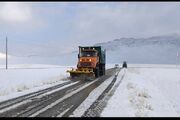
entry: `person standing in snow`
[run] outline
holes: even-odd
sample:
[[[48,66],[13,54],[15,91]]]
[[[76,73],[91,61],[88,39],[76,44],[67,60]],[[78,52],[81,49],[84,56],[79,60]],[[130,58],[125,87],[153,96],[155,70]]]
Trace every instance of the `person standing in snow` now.
[[[123,68],[127,68],[127,64],[126,61],[124,61],[122,67]]]

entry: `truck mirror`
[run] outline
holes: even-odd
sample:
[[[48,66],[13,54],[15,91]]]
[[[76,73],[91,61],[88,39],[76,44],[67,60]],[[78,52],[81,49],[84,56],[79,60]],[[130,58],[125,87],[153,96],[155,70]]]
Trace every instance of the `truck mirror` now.
[[[78,58],[80,58],[79,54],[78,53]]]

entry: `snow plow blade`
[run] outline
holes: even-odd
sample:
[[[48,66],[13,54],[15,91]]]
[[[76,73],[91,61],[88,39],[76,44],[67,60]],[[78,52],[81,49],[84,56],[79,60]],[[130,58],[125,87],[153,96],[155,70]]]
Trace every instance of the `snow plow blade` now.
[[[95,78],[95,73],[94,75],[93,69],[87,68],[82,68],[80,69],[81,68],[77,69],[67,70],[68,74],[69,72],[72,79],[74,79],[75,78],[81,80],[89,80],[87,81],[92,80]]]

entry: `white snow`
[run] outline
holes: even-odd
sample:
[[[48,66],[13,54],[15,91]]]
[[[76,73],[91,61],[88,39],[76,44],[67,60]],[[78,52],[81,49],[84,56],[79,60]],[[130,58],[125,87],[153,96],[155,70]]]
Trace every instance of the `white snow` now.
[[[138,64],[128,64],[128,68],[125,73],[125,76],[122,81],[118,86],[119,81],[121,78],[122,74],[120,73],[116,82],[115,85],[117,87],[113,95],[112,92],[108,93],[113,96],[109,100],[106,106],[101,114],[101,117],[142,117],[146,116],[151,117],[173,117],[180,116],[180,93],[179,95],[180,87],[180,81],[179,77],[180,71],[180,65],[170,65]],[[0,66],[0,101],[2,101],[19,96],[36,91],[59,84],[69,81],[67,78],[69,75],[66,70],[76,66],[63,66],[53,65],[31,64],[20,64],[18,65],[10,65],[8,70],[5,69],[5,66]],[[88,107],[89,107],[105,88],[111,80],[109,79],[94,90],[82,104],[76,109],[71,117],[76,116],[81,116]],[[114,67],[114,64],[107,64],[105,68],[110,68]],[[121,62],[119,65],[121,66]]]
[[[42,89],[44,89],[48,87],[68,81],[67,78],[70,75],[65,71],[70,68],[67,66],[63,66],[43,65],[11,65],[7,70],[1,67],[0,72],[0,96],[0,101],[6,100],[12,98],[26,94],[32,92]]]
[[[6,54],[0,52],[0,60],[3,59],[7,58],[6,57]],[[9,54],[8,57],[10,57]]]
[[[180,116],[180,95],[178,91],[180,91],[180,81],[179,79],[180,69],[178,69],[174,66],[168,67],[167,65],[163,67],[162,65],[152,65],[157,67],[151,68],[151,65],[147,65],[145,66],[149,68],[144,68],[142,64],[141,67],[136,68],[137,65],[133,66],[133,68],[130,64],[131,67],[127,69],[125,76],[121,83],[116,90],[114,94],[110,99],[107,105],[101,114],[101,117],[175,117]],[[120,76],[119,75],[118,80],[120,80]]]

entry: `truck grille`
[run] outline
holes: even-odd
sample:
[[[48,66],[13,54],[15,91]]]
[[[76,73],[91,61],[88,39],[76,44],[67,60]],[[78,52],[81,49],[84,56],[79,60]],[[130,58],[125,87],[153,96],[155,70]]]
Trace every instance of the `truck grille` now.
[[[91,63],[89,62],[81,62],[80,65],[82,67],[91,67]]]

